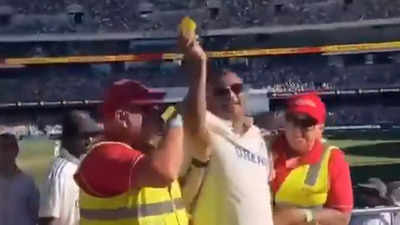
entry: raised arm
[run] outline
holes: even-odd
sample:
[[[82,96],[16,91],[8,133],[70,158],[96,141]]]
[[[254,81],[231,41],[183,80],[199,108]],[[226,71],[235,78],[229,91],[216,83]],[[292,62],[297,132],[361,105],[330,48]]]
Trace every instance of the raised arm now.
[[[172,182],[178,178],[178,177],[183,160],[183,137],[182,120],[179,114],[178,117],[173,119],[169,123],[169,127],[164,138],[161,143],[158,149],[153,150],[149,155],[145,155],[138,163],[137,168],[140,172],[136,176],[131,177],[136,180],[131,182],[137,187],[152,186],[160,187],[167,186]]]
[[[182,35],[179,36],[179,46],[184,55],[184,67],[189,76],[189,88],[188,95],[186,96],[184,112],[184,129],[186,137],[192,142],[192,146],[195,146],[194,152],[201,153],[203,160],[207,157],[208,153],[206,152],[208,144],[208,133],[206,127],[206,115],[207,109],[206,94],[207,72],[207,56],[197,40],[192,40],[188,39]]]
[[[204,128],[205,124],[206,104],[206,91],[207,69],[207,57],[205,53],[202,48],[196,40],[189,40],[183,36],[179,36],[179,44],[182,51],[184,55],[184,65],[186,70],[189,75],[189,90],[188,94],[186,98],[186,107],[184,112],[185,120],[185,129],[192,134],[197,134],[200,130]]]

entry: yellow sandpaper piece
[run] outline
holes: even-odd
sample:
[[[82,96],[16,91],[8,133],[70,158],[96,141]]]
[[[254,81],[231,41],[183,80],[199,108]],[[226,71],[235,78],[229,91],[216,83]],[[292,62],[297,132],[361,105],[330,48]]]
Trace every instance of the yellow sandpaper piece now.
[[[196,26],[197,28],[196,22],[189,17],[187,16],[183,18],[179,26],[179,30],[183,36],[189,39],[194,38],[195,36]]]
[[[171,118],[170,117],[174,114],[176,110],[174,106],[169,106],[163,113],[161,116],[161,117],[165,122],[169,121],[167,120]]]

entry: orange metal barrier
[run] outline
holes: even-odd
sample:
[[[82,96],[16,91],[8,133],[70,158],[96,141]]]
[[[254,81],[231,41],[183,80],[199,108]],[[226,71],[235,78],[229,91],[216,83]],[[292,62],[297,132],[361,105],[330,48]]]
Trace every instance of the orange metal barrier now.
[[[233,50],[225,51],[211,51],[207,53],[210,58],[222,58],[241,57],[282,55],[305,54],[345,54],[361,52],[371,52],[392,51],[396,51],[400,50],[400,41],[393,42],[372,43],[358,44],[332,45],[327,46],[311,47],[278,48],[262,49]],[[95,56],[79,56],[57,57],[46,57],[24,58],[7,58],[2,60],[4,65],[24,65],[47,64],[57,64],[80,63],[103,63],[116,62],[135,61],[139,62],[153,61],[176,60],[182,59],[182,54],[174,53],[150,53],[148,54],[111,55]]]

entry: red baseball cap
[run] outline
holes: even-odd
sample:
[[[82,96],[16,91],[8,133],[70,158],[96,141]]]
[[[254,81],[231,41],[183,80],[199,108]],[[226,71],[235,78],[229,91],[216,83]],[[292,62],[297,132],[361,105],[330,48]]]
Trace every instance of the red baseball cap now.
[[[295,95],[289,98],[287,112],[293,114],[304,114],[316,120],[318,124],[322,124],[325,123],[326,117],[326,109],[325,105],[322,101],[317,92],[311,92],[307,93]]]
[[[163,91],[148,88],[139,82],[134,80],[128,79],[122,79],[113,83],[113,85],[106,91],[104,99],[103,108],[103,112],[104,118],[112,118],[117,110],[129,105],[144,105],[164,103],[163,99],[166,93]]]

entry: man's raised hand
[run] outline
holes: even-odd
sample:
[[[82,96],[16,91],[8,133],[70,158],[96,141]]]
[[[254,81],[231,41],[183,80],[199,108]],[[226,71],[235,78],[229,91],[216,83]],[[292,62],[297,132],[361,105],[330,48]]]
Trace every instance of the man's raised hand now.
[[[184,59],[189,61],[192,62],[204,62],[207,60],[207,56],[203,49],[200,45],[197,39],[198,37],[195,33],[196,23],[195,25],[194,21],[189,18],[184,18],[181,23],[180,26],[178,40],[178,46],[180,50],[184,55]]]

